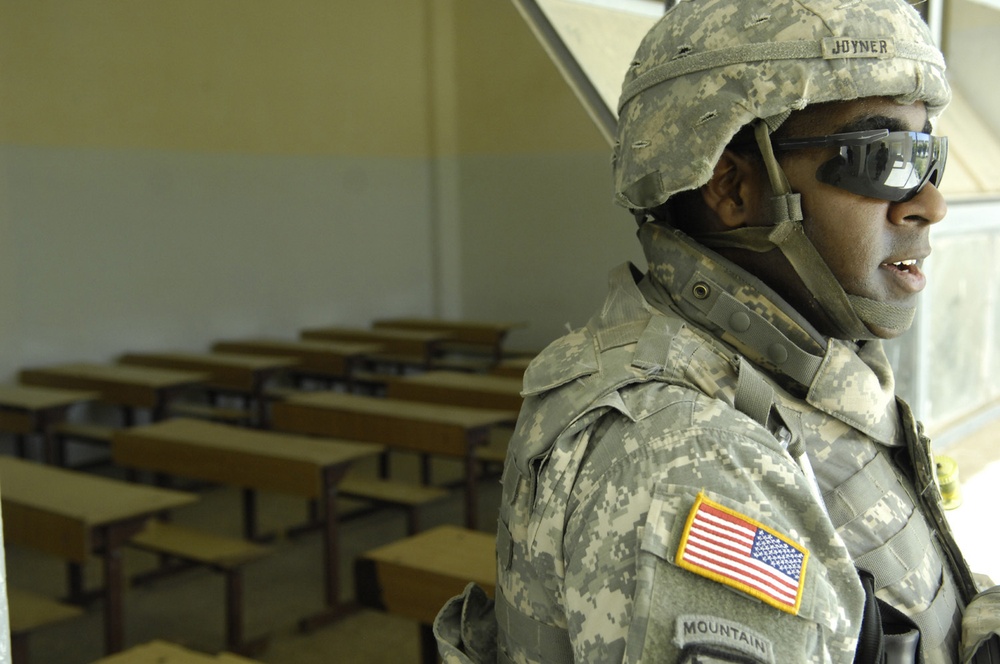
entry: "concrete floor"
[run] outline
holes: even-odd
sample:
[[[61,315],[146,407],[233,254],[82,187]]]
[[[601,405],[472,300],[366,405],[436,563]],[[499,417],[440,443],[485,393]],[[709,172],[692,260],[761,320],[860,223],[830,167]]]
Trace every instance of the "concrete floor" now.
[[[961,484],[962,505],[948,512],[949,522],[968,562],[974,572],[987,575],[996,583],[1000,583],[1000,534],[997,530],[997,519],[995,510],[1000,503],[1000,420],[996,420],[952,445],[942,452],[955,458],[959,471]]]
[[[312,664],[340,662],[381,664],[418,661],[418,628],[411,622],[364,608],[332,625],[304,634],[296,628],[297,621],[323,608],[320,568],[320,539],[317,531],[293,538],[278,536],[275,553],[245,569],[246,637],[270,636],[268,647],[254,658],[260,662],[278,664]],[[127,596],[126,642],[130,645],[153,639],[169,640],[211,654],[223,649],[223,578],[204,569],[194,569],[130,589]],[[958,461],[964,504],[948,514],[972,568],[1000,580],[1000,557],[996,553],[995,518],[991,513],[1000,495],[1000,421],[945,450]],[[31,652],[33,664],[88,664],[101,657],[102,623],[101,605],[95,602],[81,618],[45,628],[31,635]],[[359,553],[406,536],[403,514],[381,511],[342,522],[342,599],[353,597],[352,561]],[[11,546],[7,546],[7,582],[57,597],[65,592],[65,567],[57,560]],[[176,521],[239,535],[240,495],[231,488],[201,489],[202,502],[178,512]],[[260,532],[283,532],[305,521],[305,501],[273,494],[260,494]],[[461,494],[456,490],[450,499],[423,511],[423,527],[462,522]],[[479,524],[492,533],[500,493],[496,478],[482,481]],[[130,573],[152,568],[154,557],[130,550],[125,561]],[[442,481],[459,478],[458,464],[435,462],[435,478]],[[416,474],[415,459],[399,454],[394,460],[394,472]],[[88,586],[98,587],[100,566],[96,562],[87,566]]]

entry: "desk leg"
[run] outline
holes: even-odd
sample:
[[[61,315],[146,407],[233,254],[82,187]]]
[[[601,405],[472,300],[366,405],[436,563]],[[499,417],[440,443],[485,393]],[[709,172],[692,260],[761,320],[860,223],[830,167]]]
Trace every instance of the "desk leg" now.
[[[323,487],[324,491],[323,504],[324,511],[323,528],[323,550],[325,593],[327,607],[326,611],[318,615],[306,618],[300,621],[300,629],[307,631],[335,621],[358,608],[353,604],[341,604],[340,599],[339,566],[340,560],[340,544],[337,505],[337,485],[347,470],[346,466],[327,469],[323,471]]]
[[[163,394],[159,394],[156,399],[156,404],[150,409],[150,418],[152,422],[158,422],[163,420],[166,418],[169,402],[169,398]]]
[[[255,385],[248,399],[248,407],[252,408],[254,413],[254,424],[257,428],[264,429],[269,429],[268,404],[264,391],[263,385]]]
[[[256,541],[257,537],[256,526],[256,493],[254,489],[248,488],[242,488],[244,529],[244,538],[250,541]]]
[[[471,443],[467,446],[465,460],[465,499],[466,527],[475,530],[477,522],[478,503],[477,496],[478,491],[477,482],[477,473],[478,465],[475,450],[477,446],[475,443]]]
[[[424,453],[420,453],[421,478],[422,484],[429,487],[432,483],[431,470],[432,459],[430,454]]]
[[[339,563],[340,553],[337,504],[337,483],[326,479],[324,483],[325,496],[323,518],[324,518],[323,529],[326,596],[327,606],[332,608],[338,606],[340,602],[339,591]]]
[[[40,432],[43,444],[43,459],[48,464],[62,467],[65,463],[64,453],[66,444],[59,440],[53,429],[55,425],[66,420],[69,407],[55,408],[40,414],[35,424],[36,430]]]
[[[42,434],[43,446],[43,456],[45,463],[55,466],[61,466],[65,465],[65,460],[60,446],[54,434],[49,427],[46,427]]]
[[[105,608],[104,612],[105,628],[105,649],[107,654],[117,653],[123,649],[124,635],[124,603],[123,599],[124,589],[122,559],[121,549],[109,543],[109,547],[104,553]]]
[[[82,605],[85,601],[83,574],[82,564],[75,562],[67,562],[67,569],[68,600],[74,604]]]
[[[264,394],[259,394],[252,403],[256,413],[255,417],[256,421],[256,427],[262,429],[266,429],[270,428],[268,414],[268,404]]]
[[[152,422],[158,422],[166,419],[169,414],[169,408],[174,399],[185,390],[188,386],[176,386],[166,389],[157,391],[154,404],[150,409],[150,417]]]

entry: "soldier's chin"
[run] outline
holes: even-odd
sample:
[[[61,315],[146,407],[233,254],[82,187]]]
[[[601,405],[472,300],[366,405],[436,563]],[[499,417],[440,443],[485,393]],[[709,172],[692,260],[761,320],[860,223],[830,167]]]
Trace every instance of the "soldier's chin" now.
[[[906,332],[908,328],[890,328],[872,324],[870,323],[865,323],[866,327],[876,336],[880,339],[887,340],[898,338]]]

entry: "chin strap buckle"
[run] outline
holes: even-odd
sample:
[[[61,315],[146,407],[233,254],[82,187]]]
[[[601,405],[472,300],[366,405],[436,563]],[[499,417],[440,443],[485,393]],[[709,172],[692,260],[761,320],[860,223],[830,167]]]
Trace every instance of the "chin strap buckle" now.
[[[773,223],[776,224],[787,222],[799,222],[803,220],[803,215],[801,205],[801,196],[797,193],[786,193],[786,194],[775,196],[771,198],[771,212]]]

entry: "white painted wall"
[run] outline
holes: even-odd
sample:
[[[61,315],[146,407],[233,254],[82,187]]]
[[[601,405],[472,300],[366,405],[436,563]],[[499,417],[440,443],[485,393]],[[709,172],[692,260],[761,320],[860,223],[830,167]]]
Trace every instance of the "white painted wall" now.
[[[205,350],[216,339],[262,335],[292,337],[302,326],[336,323],[364,325],[377,316],[429,312],[432,300],[426,161],[296,156],[203,155],[154,151],[6,147],[0,150],[7,177],[0,259],[4,267],[2,348],[0,374],[8,377],[20,367],[62,361],[107,360],[125,351],[151,349]],[[395,183],[388,192],[381,189],[384,182]]]

